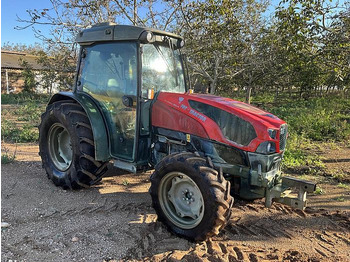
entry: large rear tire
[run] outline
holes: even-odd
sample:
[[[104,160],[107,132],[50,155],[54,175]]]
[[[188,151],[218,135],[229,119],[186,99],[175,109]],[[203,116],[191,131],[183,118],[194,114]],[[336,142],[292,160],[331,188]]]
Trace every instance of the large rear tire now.
[[[71,100],[67,101],[60,101],[49,105],[41,117],[41,123],[39,127],[39,155],[41,156],[43,167],[46,171],[48,178],[52,180],[55,185],[65,188],[76,189],[87,188],[100,180],[107,170],[107,162],[95,161],[95,152],[93,135],[90,122],[83,108],[77,103]]]
[[[226,225],[230,217],[233,200],[230,194],[230,182],[225,180],[222,174],[218,173],[211,165],[211,162],[192,153],[180,153],[170,155],[164,158],[160,163],[156,165],[155,170],[151,177],[151,185],[150,192],[152,199],[153,205],[158,216],[158,220],[164,223],[170,231],[182,237],[196,241],[201,241],[218,234]]]

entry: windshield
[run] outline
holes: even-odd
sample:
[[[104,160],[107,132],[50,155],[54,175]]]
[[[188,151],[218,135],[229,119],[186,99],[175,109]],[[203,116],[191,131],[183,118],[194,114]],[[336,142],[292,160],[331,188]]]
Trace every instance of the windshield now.
[[[143,44],[142,63],[142,96],[146,98],[152,89],[152,92],[163,91],[179,93],[185,93],[185,84],[184,73],[183,69],[179,50],[174,50],[167,46],[156,44]]]

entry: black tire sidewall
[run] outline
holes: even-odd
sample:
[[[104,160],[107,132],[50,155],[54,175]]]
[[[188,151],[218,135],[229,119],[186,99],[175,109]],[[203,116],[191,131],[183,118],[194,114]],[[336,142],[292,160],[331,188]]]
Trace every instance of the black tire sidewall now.
[[[64,114],[62,110],[55,110],[55,105],[54,103],[42,120],[42,124],[40,128],[40,134],[39,145],[43,164],[49,177],[55,184],[59,186],[72,188],[71,181],[71,173],[76,171],[76,164],[79,163],[80,152],[79,151],[79,139],[75,130],[69,118]],[[72,147],[72,161],[68,169],[64,171],[59,170],[53,162],[50,155],[48,139],[49,132],[50,128],[56,123],[61,124],[67,131],[70,136]]]

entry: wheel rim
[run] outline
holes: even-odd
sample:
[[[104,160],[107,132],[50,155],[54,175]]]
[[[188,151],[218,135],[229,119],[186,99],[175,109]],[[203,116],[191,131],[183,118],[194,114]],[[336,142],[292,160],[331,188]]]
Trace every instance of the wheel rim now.
[[[49,145],[49,152],[52,160],[57,169],[61,171],[66,171],[70,166],[72,161],[72,157],[73,153],[71,143],[71,139],[69,134],[65,127],[58,123],[56,123],[50,127],[48,138],[50,140],[48,141]]]
[[[167,218],[175,225],[183,229],[191,229],[197,226],[202,220],[204,213],[204,203],[202,193],[194,181],[186,175],[180,172],[171,172],[163,177],[160,183],[158,195],[161,207]]]

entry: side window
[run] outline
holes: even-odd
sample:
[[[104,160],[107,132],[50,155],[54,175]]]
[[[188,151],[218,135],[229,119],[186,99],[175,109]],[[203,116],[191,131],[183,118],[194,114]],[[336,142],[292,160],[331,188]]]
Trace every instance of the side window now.
[[[189,100],[189,103],[192,108],[210,118],[217,123],[225,137],[230,140],[241,145],[248,145],[253,139],[257,137],[254,127],[247,121],[244,120],[235,115],[215,107],[211,106],[207,104],[191,100]]]
[[[123,97],[126,96],[136,102],[137,86],[137,43],[132,43],[124,42],[122,43],[101,43],[97,45],[84,47],[83,52],[77,86],[78,90],[90,94],[99,104],[105,119],[108,126],[111,142],[111,155],[129,160],[133,159],[136,124],[136,107],[132,106],[128,106],[123,103]]]

